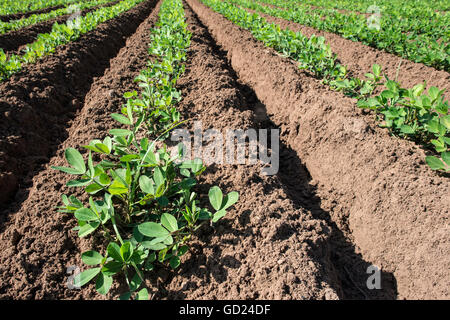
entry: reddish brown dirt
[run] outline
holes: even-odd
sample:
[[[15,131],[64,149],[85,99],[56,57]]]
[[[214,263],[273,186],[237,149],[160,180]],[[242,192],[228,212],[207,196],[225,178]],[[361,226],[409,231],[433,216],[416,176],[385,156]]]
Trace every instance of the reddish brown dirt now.
[[[228,129],[273,128],[281,130],[280,155],[280,172],[274,176],[262,176],[259,165],[212,165],[204,174],[200,191],[204,194],[212,184],[219,184],[223,190],[239,190],[240,200],[222,221],[215,226],[202,228],[180,268],[174,273],[159,267],[147,282],[155,299],[345,299],[448,298],[448,222],[449,190],[448,180],[435,174],[423,162],[424,152],[412,143],[390,137],[354,105],[354,101],[324,87],[307,73],[298,70],[294,62],[281,57],[252,38],[251,34],[237,27],[194,0],[187,0],[186,15],[193,36],[185,72],[178,84],[184,95],[179,107],[190,128],[193,120],[201,120],[204,128]],[[159,3],[149,16],[155,2],[149,1],[101,27],[99,31],[63,48],[0,86],[0,111],[8,117],[0,126],[0,149],[16,167],[5,173],[8,162],[0,163],[3,181],[18,183],[19,191],[0,213],[0,299],[110,299],[120,289],[115,285],[110,295],[104,298],[95,292],[92,284],[80,291],[67,289],[66,267],[82,266],[80,252],[98,247],[99,239],[92,237],[80,240],[71,229],[76,223],[71,216],[55,212],[62,193],[73,193],[63,184],[71,178],[66,174],[51,170],[50,166],[65,165],[64,150],[68,147],[80,147],[94,138],[102,138],[114,124],[108,115],[118,110],[123,102],[122,93],[136,88],[133,78],[146,66],[149,30],[157,19]],[[382,290],[368,290],[366,268],[374,262],[382,268]],[[113,32],[120,40],[109,45]],[[39,90],[41,78],[47,79]],[[64,67],[67,62],[72,62],[66,71]]]
[[[34,14],[48,13],[49,12],[58,9],[63,8],[63,5],[58,5],[60,6],[55,6],[42,9],[38,10],[31,11],[24,13],[19,13],[15,14],[5,15],[0,16],[0,21],[2,21],[7,22],[11,20],[15,20],[28,17]]]
[[[156,298],[182,299],[334,299],[343,294],[331,263],[328,242],[331,230],[323,221],[314,218],[309,209],[315,199],[303,190],[304,202],[300,206],[293,200],[281,176],[261,176],[262,165],[213,165],[208,168],[202,181],[201,193],[206,194],[210,186],[216,184],[226,191],[237,190],[241,196],[239,202],[215,228],[205,228],[193,244],[193,249],[184,260],[180,269],[174,276],[163,271],[158,274],[160,279]],[[194,121],[202,121],[204,131],[212,127],[222,132],[231,129],[267,128],[266,119],[257,116],[258,109],[263,111],[264,107],[256,98],[251,90],[238,82],[236,75],[226,60],[226,53],[217,47],[205,28],[199,22],[190,9],[184,6],[189,28],[193,35],[186,66],[186,71],[178,83],[183,94],[183,99],[179,107],[185,119],[189,119],[190,131]],[[281,149],[283,165],[297,166],[295,157],[290,149]],[[304,171],[303,182],[307,185],[307,175]]]
[[[15,53],[12,51],[19,51],[20,48],[25,45],[34,42],[36,39],[38,34],[42,33],[46,33],[52,30],[53,23],[65,23],[70,16],[71,15],[65,15],[23,28],[22,29],[13,31],[0,35],[0,47],[7,53]],[[81,11],[80,15],[85,15],[89,12],[96,10],[101,7],[111,6],[117,3],[119,0],[105,4],[97,6]]]
[[[73,113],[83,105],[85,95],[89,91],[94,78],[102,75],[109,62],[124,44],[127,37],[134,33],[137,27],[147,16],[155,4],[155,1],[148,1],[139,5],[135,8],[100,26],[77,41],[58,48],[54,54],[46,57],[35,64],[26,66],[22,71],[0,85],[0,156],[0,184],[6,186],[0,196],[0,205],[13,196],[20,185],[22,191],[31,185],[31,179],[34,175],[34,169],[47,162],[62,140],[67,137],[66,128],[67,122],[73,117]]]
[[[450,298],[448,273],[450,242],[448,222],[450,202],[450,185],[447,178],[439,176],[424,164],[425,152],[413,143],[392,137],[384,130],[376,126],[371,115],[366,115],[355,106],[355,100],[343,96],[326,88],[306,73],[298,70],[294,62],[281,57],[261,43],[254,40],[250,33],[239,28],[195,0],[187,0],[219,44],[227,51],[232,66],[242,80],[253,89],[259,99],[266,107],[269,118],[280,128],[286,145],[295,151],[312,176],[311,184],[316,186],[322,210],[330,213],[332,222],[356,245],[356,252],[361,252],[364,260],[377,265],[387,273],[393,273],[398,292],[398,298],[419,299]],[[355,287],[365,288],[364,269],[358,273],[348,272]]]
[[[265,18],[268,22],[278,24],[281,28],[299,32],[308,37],[314,34],[325,38],[331,49],[337,56],[342,65],[347,66],[352,75],[365,80],[364,74],[372,71],[373,64],[379,64],[390,79],[395,79],[398,71],[398,80],[403,87],[410,88],[417,84],[422,83],[426,81],[428,87],[433,86],[446,90],[446,99],[450,99],[450,75],[447,71],[437,70],[420,63],[416,63],[389,53],[381,51],[366,45],[346,39],[332,33],[322,31],[293,22],[263,14],[258,12],[258,14]],[[253,10],[245,9],[250,12],[256,12]]]
[[[65,165],[64,150],[68,147],[80,147],[95,138],[101,138],[114,124],[109,114],[118,110],[123,102],[122,93],[137,88],[133,80],[146,65],[149,31],[157,19],[159,4],[149,17],[150,12],[155,5],[155,1],[147,1],[118,20],[110,22],[107,26],[101,26],[101,30],[115,31],[124,45],[101,76],[88,84],[90,88],[84,98],[84,106],[80,99],[82,107],[64,135],[58,136],[60,143],[48,162],[39,170],[35,171],[29,187],[22,186],[16,202],[12,203],[2,213],[0,251],[0,299],[81,299],[102,298],[89,287],[83,290],[69,290],[66,286],[67,277],[66,268],[72,265],[82,267],[80,252],[86,251],[92,246],[91,239],[80,241],[72,230],[76,223],[71,216],[57,213],[55,208],[60,202],[61,193],[73,193],[63,184],[69,179],[68,175],[52,170],[50,166]],[[124,43],[120,32],[127,32],[145,19],[135,33]],[[96,50],[91,41],[89,46],[77,46],[81,51]],[[101,38],[109,34],[98,32],[95,37]],[[56,54],[69,53],[69,47]],[[45,72],[38,68],[33,75],[38,76],[38,71]],[[59,112],[60,116],[65,114],[63,108]],[[89,59],[84,59],[85,64],[89,64]]]

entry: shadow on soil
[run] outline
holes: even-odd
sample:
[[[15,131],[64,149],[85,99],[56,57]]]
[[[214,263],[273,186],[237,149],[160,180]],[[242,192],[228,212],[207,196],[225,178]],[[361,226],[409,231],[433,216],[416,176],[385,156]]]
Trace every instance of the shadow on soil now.
[[[296,152],[280,141],[280,169],[278,176],[282,183],[282,188],[295,205],[297,209],[302,208],[311,212],[315,218],[326,222],[331,230],[331,235],[327,244],[330,252],[330,270],[337,279],[331,284],[342,299],[396,299],[396,281],[392,273],[381,272],[381,290],[368,290],[366,283],[370,275],[366,272],[371,263],[365,260],[356,251],[355,246],[333,220],[331,214],[321,208],[321,200],[316,194],[314,186],[310,184],[311,178],[305,166],[301,161]],[[183,264],[176,273],[181,274],[188,280],[191,276],[209,279],[213,278],[219,283],[227,280],[227,272],[225,266],[229,268],[239,268],[240,262],[231,257],[222,257],[221,248],[217,245],[208,245],[209,229],[207,226],[199,236],[204,244],[193,247],[191,258]],[[213,54],[227,65],[228,69],[234,80],[234,84],[245,99],[247,108],[255,113],[255,119],[259,121],[258,126],[267,129],[279,129],[267,116],[265,106],[258,99],[254,91],[250,87],[240,83],[239,78],[231,66],[227,58],[227,52],[222,50],[216,43],[209,33],[205,32],[205,36],[198,40],[213,48]],[[215,232],[216,236],[227,234],[235,236],[230,240],[229,235],[225,241],[238,241],[243,238],[254,236],[251,230],[245,228],[249,218],[249,212],[243,212],[239,220],[243,229],[237,230],[230,225],[226,220],[220,222],[220,226]],[[173,273],[163,277],[166,281],[159,282],[157,298],[183,299],[187,296],[181,291],[171,291],[166,289],[164,283],[170,283]],[[276,237],[283,238],[297,231],[282,227]],[[182,287],[187,290],[196,288],[196,283],[186,280]],[[201,29],[208,29],[201,23],[194,13],[194,18]],[[324,252],[319,248],[311,247],[312,252]],[[203,252],[202,247],[210,250],[207,256]],[[319,261],[324,257],[317,257]],[[256,293],[254,299],[258,298]],[[163,271],[163,275],[167,272]]]
[[[380,271],[381,289],[368,290],[366,282],[373,272],[367,274],[367,268],[373,264],[364,260],[361,255],[357,253],[355,245],[337,225],[328,211],[322,209],[321,200],[316,193],[316,188],[310,184],[312,179],[307,169],[295,151],[282,142],[284,136],[280,135],[280,159],[278,176],[282,183],[282,187],[297,209],[302,208],[311,212],[314,218],[325,221],[332,231],[328,245],[330,249],[332,267],[337,277],[338,287],[334,289],[340,294],[342,299],[396,299],[396,280],[392,273]],[[259,124],[260,128],[269,129],[280,129],[267,117],[265,105],[260,102],[252,89],[245,85],[239,84],[240,88],[247,100],[247,106],[262,118],[266,117]],[[295,230],[280,230],[280,238],[295,232]],[[322,252],[313,246],[311,253]]]

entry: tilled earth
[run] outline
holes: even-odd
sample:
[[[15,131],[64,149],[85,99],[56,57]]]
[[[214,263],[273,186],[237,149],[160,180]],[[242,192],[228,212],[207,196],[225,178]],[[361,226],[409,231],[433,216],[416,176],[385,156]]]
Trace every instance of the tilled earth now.
[[[425,151],[411,142],[397,139],[378,128],[372,116],[357,109],[355,101],[325,87],[308,73],[299,70],[294,62],[280,56],[254,39],[249,32],[241,29],[195,0],[184,1],[186,18],[192,35],[185,72],[178,84],[184,98],[178,107],[191,130],[194,121],[201,121],[204,130],[211,128],[224,132],[229,129],[280,129],[280,170],[275,176],[262,175],[262,165],[211,165],[203,175],[201,192],[216,184],[228,192],[234,190],[240,192],[240,199],[224,220],[212,227],[202,227],[178,270],[172,271],[160,268],[147,276],[153,299],[399,299],[448,298],[449,235],[448,219],[450,203],[448,178],[432,172],[424,163]],[[73,217],[55,212],[62,193],[74,192],[64,185],[70,177],[49,167],[65,164],[64,151],[68,146],[78,148],[95,138],[102,138],[114,124],[109,114],[121,109],[123,92],[137,89],[133,79],[146,65],[150,29],[157,23],[160,1],[150,0],[101,26],[78,41],[57,49],[55,53],[30,66],[0,85],[0,181],[3,191],[0,195],[0,299],[109,299],[121,289],[115,285],[110,295],[104,297],[97,294],[92,285],[74,291],[67,287],[67,267],[82,266],[80,253],[100,245],[95,237],[79,240],[72,230],[76,223]],[[352,61],[355,75],[364,72],[372,56],[387,59],[385,54],[371,50],[363,59],[337,52],[343,62]],[[371,264],[381,267],[382,286],[381,290],[369,290],[366,285],[367,269]],[[419,82],[428,78],[423,66],[408,62],[405,74],[409,73]],[[435,70],[434,82],[442,88],[448,87],[449,73]],[[387,72],[395,72],[396,61],[387,64]],[[342,43],[335,35],[329,42]]]

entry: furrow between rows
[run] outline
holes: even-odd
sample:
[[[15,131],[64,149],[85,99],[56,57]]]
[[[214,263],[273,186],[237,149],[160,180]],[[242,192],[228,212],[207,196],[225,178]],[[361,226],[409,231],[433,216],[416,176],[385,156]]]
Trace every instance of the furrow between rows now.
[[[102,28],[113,32],[116,37],[119,30],[132,33],[124,39],[119,37],[123,45],[99,77],[94,79],[84,97],[79,111],[67,131],[67,138],[59,144],[50,159],[33,178],[29,184],[33,185],[27,190],[28,196],[22,195],[2,213],[2,229],[0,245],[0,276],[2,280],[0,290],[0,298],[29,299],[90,299],[98,297],[93,288],[89,287],[83,290],[69,289],[66,284],[68,277],[67,271],[70,266],[84,268],[79,254],[96,244],[97,238],[79,239],[71,229],[76,225],[75,220],[71,216],[57,213],[55,206],[60,205],[61,193],[73,193],[64,183],[70,178],[65,174],[50,168],[52,166],[65,165],[64,150],[69,147],[80,147],[92,139],[103,137],[108,130],[115,125],[109,114],[119,110],[123,102],[123,94],[127,91],[138,89],[134,79],[145,66],[148,58],[147,54],[150,30],[157,21],[160,3],[148,1],[134,9],[124,17]],[[134,26],[135,32],[129,30]],[[111,38],[103,40],[111,42]]]
[[[295,151],[312,176],[311,184],[317,187],[317,193],[321,199],[320,208],[330,212],[331,219],[354,245],[356,253],[362,253],[362,259],[381,268],[387,284],[382,292],[387,295],[402,298],[442,298],[448,296],[447,276],[448,256],[450,241],[447,225],[450,187],[445,177],[436,174],[424,163],[425,151],[411,142],[397,139],[378,127],[371,117],[355,107],[354,100],[326,88],[317,80],[299,70],[294,62],[284,58],[254,39],[250,33],[234,25],[196,0],[187,0],[219,44],[227,51],[232,66],[242,80],[255,91],[258,98],[266,107],[269,118],[281,129],[282,140]],[[366,288],[367,270],[359,267],[346,271],[348,264],[344,265],[342,274],[347,276],[355,288]],[[336,268],[346,260],[345,252],[337,252]]]

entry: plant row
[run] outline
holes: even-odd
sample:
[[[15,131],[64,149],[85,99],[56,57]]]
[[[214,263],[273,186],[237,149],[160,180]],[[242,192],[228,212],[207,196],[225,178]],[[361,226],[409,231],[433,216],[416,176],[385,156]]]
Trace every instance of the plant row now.
[[[364,15],[353,13],[341,13],[335,10],[319,8],[312,9],[308,6],[300,5],[294,0],[261,0],[260,2],[277,6],[278,7],[269,7],[250,1],[242,1],[241,5],[270,15],[288,20],[320,30],[331,32],[353,41],[361,42],[367,45],[405,58],[412,61],[421,63],[439,69],[450,71],[450,32],[447,27],[450,20],[450,15],[446,15],[444,20],[432,19],[410,19],[389,15],[382,15],[379,21],[369,21]]]
[[[406,1],[402,0],[378,0],[375,2],[364,0],[342,0],[338,1],[328,0],[301,0],[303,1],[298,1],[298,3],[320,7],[337,9],[342,10],[346,10],[364,13],[367,13],[370,6],[375,5],[380,8],[384,12],[390,14],[396,14],[401,12],[403,16],[413,16],[425,18],[424,15],[442,12],[450,10],[450,3],[446,0],[410,0]]]
[[[284,8],[303,8],[311,14],[317,14],[322,16],[333,15],[337,10],[341,10],[340,14],[347,15],[355,14],[361,20],[365,19],[366,23],[376,18],[376,14],[379,14],[380,27],[384,27],[387,25],[395,25],[395,29],[399,32],[408,33],[413,40],[413,35],[425,35],[435,40],[439,40],[447,43],[450,35],[447,27],[450,22],[450,13],[441,13],[432,8],[420,9],[416,6],[413,6],[409,3],[383,4],[380,3],[367,5],[366,1],[365,11],[358,11],[348,5],[343,7],[352,8],[350,9],[342,9],[334,7],[342,7],[342,3],[336,4],[336,2],[323,0],[317,3],[314,0],[299,2],[295,0],[283,1]],[[279,7],[281,2],[277,0],[260,0],[257,2],[275,5]]]
[[[44,9],[51,7],[73,3],[80,2],[80,0],[0,0],[0,15],[6,15],[20,13],[25,13],[31,11],[39,10]]]
[[[54,10],[47,13],[38,14],[34,14],[26,18],[19,19],[15,20],[11,20],[8,22],[4,22],[0,21],[0,34],[2,34],[13,31],[32,25],[42,22],[44,22],[57,17],[70,14],[74,14],[79,11],[90,8],[94,7],[94,6],[106,4],[111,2],[115,0],[93,0],[93,1],[77,3],[63,8]]]
[[[95,29],[100,24],[116,17],[122,13],[129,10],[145,0],[124,0],[113,6],[107,7],[103,7],[95,11],[87,13],[86,15],[69,21],[65,24],[54,23],[51,33],[39,34],[36,41],[26,46],[24,55],[15,55],[17,54],[6,55],[0,47],[0,82],[5,80],[21,70],[24,65],[34,63],[39,59],[46,55],[52,54],[57,47],[79,39],[84,34]]]
[[[427,156],[426,161],[433,170],[450,171],[450,117],[448,113],[449,103],[443,100],[443,91],[433,86],[425,93],[425,84],[420,84],[410,89],[402,88],[400,84],[384,75],[385,81],[383,81],[382,68],[378,65],[374,65],[372,69],[373,73],[366,73],[366,79],[350,77],[345,66],[339,64],[329,45],[325,44],[325,39],[314,35],[309,38],[301,34],[287,29],[283,31],[277,24],[270,24],[257,14],[252,14],[241,8],[236,7],[233,3],[242,3],[238,0],[223,1],[217,0],[200,0],[206,5],[242,28],[250,31],[256,39],[273,48],[285,56],[299,62],[299,68],[308,70],[332,88],[358,100],[358,106],[374,110],[383,127],[387,127],[393,134],[413,140],[426,146],[433,155]],[[383,85],[385,89],[378,95],[374,94],[375,90]]]
[[[135,91],[125,93],[126,102],[118,113],[111,114],[112,118],[117,121],[118,127],[111,130],[103,140],[93,140],[84,147],[88,151],[87,164],[80,152],[72,148],[66,149],[65,156],[71,167],[53,167],[58,170],[74,175],[78,175],[78,179],[69,181],[67,186],[83,188],[89,197],[85,204],[74,196],[63,195],[63,205],[59,211],[73,214],[78,222],[76,229],[80,237],[85,237],[93,233],[103,238],[104,247],[82,253],[81,257],[84,263],[92,267],[75,277],[75,284],[82,286],[95,279],[96,290],[101,294],[107,294],[113,283],[113,278],[124,279],[128,286],[128,291],[121,294],[120,299],[149,299],[149,294],[145,284],[145,272],[150,272],[156,268],[177,268],[181,263],[180,259],[189,249],[188,242],[202,225],[214,223],[226,215],[226,210],[239,199],[236,191],[224,196],[219,186],[212,187],[206,197],[196,192],[199,175],[206,169],[200,159],[185,160],[182,144],[172,154],[162,140],[167,138],[170,130],[180,124],[180,115],[175,106],[182,99],[176,87],[176,82],[185,69],[184,63],[191,36],[186,24],[181,0],[165,0],[161,5],[158,24],[151,32],[148,65],[135,80],[139,84],[140,92]]]

